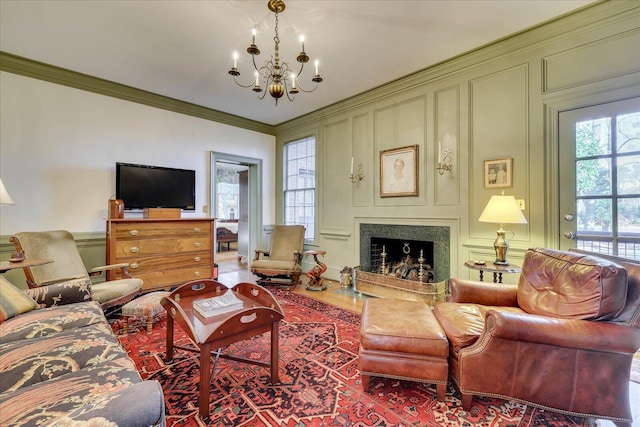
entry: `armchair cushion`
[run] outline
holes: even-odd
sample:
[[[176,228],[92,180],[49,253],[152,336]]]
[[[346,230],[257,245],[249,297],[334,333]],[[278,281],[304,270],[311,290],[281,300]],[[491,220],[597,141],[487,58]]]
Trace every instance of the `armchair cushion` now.
[[[533,248],[526,253],[517,293],[518,305],[527,313],[556,317],[591,320],[606,320],[616,317],[625,306],[627,295],[627,271],[611,261],[584,255],[542,248]]]
[[[19,314],[28,312],[39,307],[35,300],[12,284],[2,276],[0,276],[0,323]]]

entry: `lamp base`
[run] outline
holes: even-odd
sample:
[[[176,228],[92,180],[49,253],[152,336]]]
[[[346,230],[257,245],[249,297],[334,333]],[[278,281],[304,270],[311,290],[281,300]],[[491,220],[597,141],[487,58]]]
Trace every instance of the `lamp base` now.
[[[493,264],[500,266],[508,266],[509,264],[506,258],[507,253],[509,246],[509,244],[505,237],[505,232],[501,226],[497,233],[497,237],[494,243],[494,247],[496,258]]]

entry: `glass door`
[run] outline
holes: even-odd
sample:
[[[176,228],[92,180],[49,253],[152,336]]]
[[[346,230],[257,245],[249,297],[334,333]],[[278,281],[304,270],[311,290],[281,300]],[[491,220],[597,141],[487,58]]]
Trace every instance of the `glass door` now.
[[[578,248],[589,251],[640,260],[640,97],[559,113],[559,157],[560,231],[563,235],[560,240],[560,249]]]

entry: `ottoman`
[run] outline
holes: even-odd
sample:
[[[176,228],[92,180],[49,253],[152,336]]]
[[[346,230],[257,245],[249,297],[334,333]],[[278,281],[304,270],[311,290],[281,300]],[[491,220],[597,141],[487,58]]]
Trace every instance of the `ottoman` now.
[[[360,372],[364,391],[368,391],[370,376],[376,376],[436,384],[438,399],[445,400],[448,377],[448,364],[449,344],[444,332],[427,304],[415,301],[377,298],[369,298],[364,301],[361,319],[359,358]]]
[[[152,330],[154,320],[160,318],[165,311],[160,302],[163,297],[167,296],[171,293],[167,291],[158,291],[145,294],[129,302],[122,307],[121,313],[124,324],[124,328],[127,332],[131,332],[130,330],[131,324],[127,317],[142,317],[146,320],[147,332],[149,335]]]

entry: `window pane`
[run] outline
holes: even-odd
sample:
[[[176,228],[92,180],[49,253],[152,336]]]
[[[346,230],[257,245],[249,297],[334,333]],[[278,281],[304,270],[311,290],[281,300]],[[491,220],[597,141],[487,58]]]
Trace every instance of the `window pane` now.
[[[578,213],[577,226],[578,233],[583,233],[591,235],[611,235],[612,208],[611,199],[583,199],[577,201],[577,209]]]
[[[305,238],[310,239],[314,237],[315,229],[314,225],[315,215],[314,195],[315,191],[315,138],[311,137],[285,145],[284,156],[286,174],[284,178],[285,186],[285,196],[284,200],[285,206],[285,224],[297,224],[304,225],[306,229]]]
[[[617,179],[618,181],[618,194],[623,195],[627,195],[640,194],[640,155],[634,155],[630,156],[624,156],[618,157]]]
[[[640,112],[634,112],[636,113],[627,114],[618,116],[616,124],[617,122],[617,151],[620,153],[627,153],[636,151],[640,151]]]
[[[618,228],[620,236],[631,237],[640,237],[640,198],[625,198],[619,200],[618,207]]]
[[[576,123],[576,158],[610,154],[610,134],[611,122],[609,117],[599,119]]]
[[[576,162],[576,196],[583,196],[611,195],[611,159],[581,160]]]

